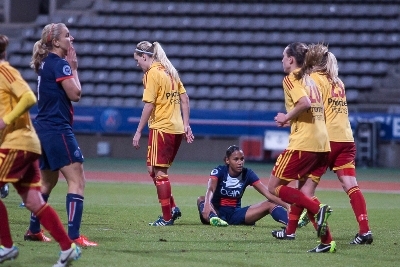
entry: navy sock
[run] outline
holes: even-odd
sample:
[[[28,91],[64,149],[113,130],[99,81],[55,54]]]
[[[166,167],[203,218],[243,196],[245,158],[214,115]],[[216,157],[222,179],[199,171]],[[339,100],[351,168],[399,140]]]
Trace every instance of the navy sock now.
[[[200,203],[198,207],[200,217],[202,218],[202,214],[201,214],[204,208],[204,201],[200,202]],[[209,219],[213,217],[218,217],[218,215],[213,212],[210,212],[208,219],[209,217]]]
[[[40,232],[41,231],[40,224],[40,220],[32,213],[31,212],[30,218],[30,222],[29,229],[31,233],[35,234]],[[47,203],[49,197],[50,196],[46,194],[42,194],[42,196],[45,202]]]
[[[288,214],[286,210],[282,206],[276,205],[271,212],[271,215],[274,220],[283,224],[287,225],[288,223]]]
[[[80,235],[80,228],[83,210],[83,203],[84,197],[80,195],[68,193],[66,197],[66,205],[68,220],[68,235],[72,240],[77,239]]]

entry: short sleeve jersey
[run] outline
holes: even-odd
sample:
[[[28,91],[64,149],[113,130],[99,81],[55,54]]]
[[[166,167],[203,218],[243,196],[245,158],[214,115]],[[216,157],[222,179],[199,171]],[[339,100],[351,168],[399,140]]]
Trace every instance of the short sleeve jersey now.
[[[210,179],[218,179],[217,187],[214,193],[211,201],[214,207],[218,209],[219,207],[223,206],[239,208],[241,207],[241,200],[247,186],[252,185],[260,181],[259,178],[251,169],[243,168],[243,170],[239,177],[231,177],[228,172],[229,170],[227,165],[220,165],[211,171],[210,175]]]
[[[73,106],[61,84],[62,80],[73,78],[71,67],[66,60],[53,53],[49,53],[47,57],[43,61],[39,69],[38,84],[38,113],[36,119],[36,123],[40,126],[39,128],[47,131],[53,131],[57,132],[59,131],[72,130],[73,116]]]
[[[307,76],[300,80],[295,79],[293,72],[292,72],[283,79],[283,86],[285,98],[285,104],[287,112],[290,112],[295,106],[299,99],[305,96],[309,98],[311,102],[311,107],[306,111],[300,114],[298,117],[291,120],[291,130],[289,138],[289,144],[287,149],[292,150],[315,152],[326,152],[330,150],[329,140],[324,118],[324,110],[321,93],[319,91],[314,81],[308,76]]]
[[[347,103],[344,84],[340,81],[340,84],[335,84],[325,75],[321,73],[312,73],[311,76],[316,83],[317,83],[318,87],[322,94],[324,104],[326,125],[330,141],[339,142],[354,142],[353,134],[348,116],[348,112]]]
[[[0,131],[0,147],[7,149],[14,149],[32,152],[34,153],[41,154],[41,148],[39,140],[31,121],[28,110],[4,129]],[[21,76],[20,73],[7,62],[2,62],[0,65],[0,118],[11,112],[13,108],[17,105],[19,98],[26,92],[31,90],[29,86]]]
[[[153,103],[155,107],[148,121],[149,128],[153,129],[157,129],[165,133],[178,134],[184,133],[183,121],[181,112],[180,101],[180,94],[186,93],[186,91],[182,83],[175,81],[171,75],[161,63],[157,62],[152,64],[149,70],[145,73],[143,79],[144,89],[142,101],[148,103]]]

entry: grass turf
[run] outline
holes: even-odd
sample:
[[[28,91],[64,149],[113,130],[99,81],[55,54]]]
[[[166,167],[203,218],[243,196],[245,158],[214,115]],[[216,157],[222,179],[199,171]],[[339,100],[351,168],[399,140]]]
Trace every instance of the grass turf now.
[[[227,266],[231,267],[238,266],[260,267],[271,266],[364,266],[397,266],[400,255],[399,245],[400,233],[398,225],[400,218],[400,194],[365,193],[368,207],[371,228],[374,234],[374,243],[369,246],[348,246],[358,229],[348,198],[344,192],[320,191],[317,195],[323,202],[331,205],[334,211],[329,220],[333,236],[337,243],[337,254],[311,254],[305,252],[319,244],[315,232],[310,225],[298,230],[296,240],[292,241],[275,240],[270,234],[271,230],[278,229],[282,226],[268,216],[257,222],[256,226],[231,226],[223,228],[202,225],[199,221],[195,202],[197,197],[205,193],[205,186],[187,185],[173,185],[173,194],[184,215],[171,227],[148,227],[148,222],[154,221],[161,212],[153,184],[113,183],[102,183],[88,182],[85,194],[85,204],[81,232],[99,243],[98,247],[84,248],[81,259],[72,264],[77,267],[140,266],[176,266],[180,267]],[[8,209],[14,243],[20,248],[20,256],[13,262],[7,261],[1,266],[26,267],[52,266],[58,257],[59,247],[55,242],[43,243],[23,241],[23,235],[29,223],[29,214],[27,210],[18,207],[20,199],[13,188],[8,196],[4,201]],[[55,207],[64,223],[66,222],[65,205],[66,183],[61,180],[51,195],[49,203]],[[262,196],[249,187],[243,200],[244,205],[253,204],[263,200]]]

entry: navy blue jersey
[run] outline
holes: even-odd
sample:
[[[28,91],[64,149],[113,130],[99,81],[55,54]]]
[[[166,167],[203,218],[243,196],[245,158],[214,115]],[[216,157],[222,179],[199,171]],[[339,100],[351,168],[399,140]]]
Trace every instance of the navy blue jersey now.
[[[210,175],[211,179],[218,179],[217,187],[214,193],[211,201],[214,207],[217,209],[222,206],[234,207],[238,208],[241,207],[241,200],[245,190],[248,185],[252,185],[260,180],[259,178],[251,169],[243,168],[242,173],[237,177],[231,177],[228,172],[229,168],[227,165],[220,165],[211,171]]]
[[[51,130],[58,131],[72,130],[73,114],[73,106],[61,84],[62,81],[73,77],[71,68],[68,62],[57,55],[53,53],[49,53],[47,57],[43,61],[39,69],[38,84],[38,113],[36,117],[35,122],[38,131],[42,129],[47,131]]]

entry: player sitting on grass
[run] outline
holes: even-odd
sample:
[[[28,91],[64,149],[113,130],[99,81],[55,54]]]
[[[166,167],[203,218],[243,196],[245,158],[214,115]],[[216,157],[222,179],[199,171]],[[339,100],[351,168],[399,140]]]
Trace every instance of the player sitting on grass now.
[[[204,224],[210,224],[215,226],[240,225],[253,225],[259,220],[269,214],[271,214],[272,218],[276,221],[286,225],[288,220],[287,210],[281,206],[287,207],[287,204],[271,194],[252,169],[244,168],[244,152],[237,146],[233,145],[228,148],[224,159],[225,165],[221,165],[212,170],[209,178],[207,191],[205,196],[200,196],[197,200],[197,204],[201,222]],[[265,201],[245,207],[241,207],[241,200],[245,190],[248,185],[253,186],[258,192],[267,198]]]

